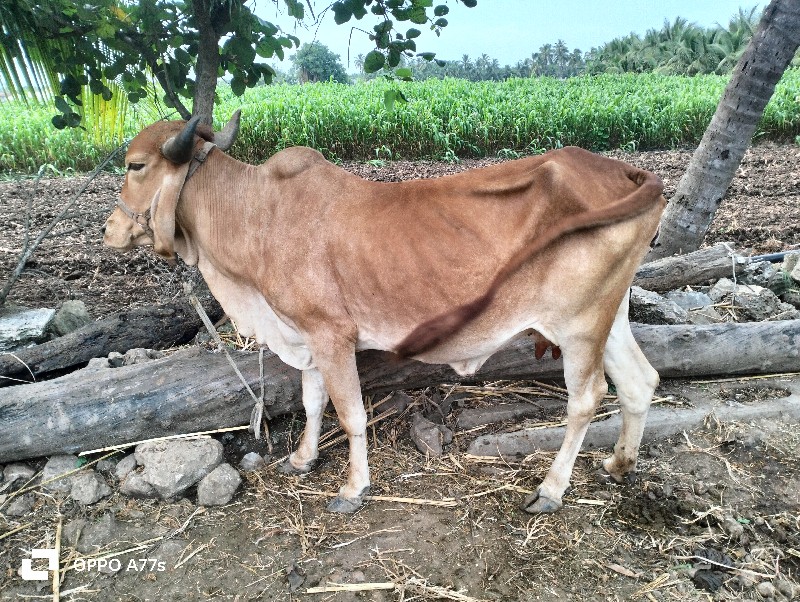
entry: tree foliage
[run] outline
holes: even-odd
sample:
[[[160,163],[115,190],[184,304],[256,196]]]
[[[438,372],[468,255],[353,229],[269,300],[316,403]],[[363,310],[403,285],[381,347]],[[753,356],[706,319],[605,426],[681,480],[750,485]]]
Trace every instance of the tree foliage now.
[[[334,53],[322,43],[315,41],[315,42],[303,44],[291,58],[297,73],[298,82],[322,82],[331,80],[341,83],[348,83],[349,79],[340,60],[340,56]]]

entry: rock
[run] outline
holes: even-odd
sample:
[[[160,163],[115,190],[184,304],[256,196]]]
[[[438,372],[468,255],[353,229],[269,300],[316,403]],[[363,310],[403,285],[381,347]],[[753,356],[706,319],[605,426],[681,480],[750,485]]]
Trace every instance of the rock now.
[[[108,358],[94,358],[90,359],[86,368],[89,369],[102,369],[111,367]]]
[[[791,277],[795,282],[800,283],[800,253],[792,253],[785,256],[782,264],[781,269]]]
[[[654,292],[644,290],[640,287],[635,286],[631,288],[630,307],[630,317],[631,321],[649,324],[682,324],[688,322],[688,312],[676,303]]]
[[[159,496],[151,484],[147,482],[141,472],[131,472],[120,485],[120,493],[127,496],[135,498],[144,499],[155,498]]]
[[[79,300],[70,300],[64,302],[54,316],[49,327],[51,331],[57,336],[62,336],[78,329],[92,322],[91,318],[84,302]]]
[[[15,487],[19,488],[34,477],[35,473],[34,469],[25,464],[18,463],[7,464],[3,472],[4,481],[8,484],[16,482]]]
[[[747,264],[744,268],[742,274],[737,276],[738,281],[742,284],[753,285],[769,288],[780,271],[770,262],[765,261],[761,262]]]
[[[765,581],[757,584],[755,589],[759,595],[765,598],[774,598],[776,594],[776,588],[770,581]]]
[[[414,414],[410,431],[410,435],[419,451],[432,457],[438,457],[442,455],[443,451],[443,445],[448,444],[452,442],[453,434],[451,430],[443,425],[437,425],[423,417],[421,413],[418,412]]]
[[[156,350],[140,348],[136,348],[128,351],[124,354],[122,365],[127,366],[146,362],[163,357],[163,353]]]
[[[15,497],[3,510],[3,512],[6,516],[15,517],[20,517],[32,511],[35,503],[35,496],[29,492]]]
[[[395,410],[395,416],[399,416],[409,406],[413,403],[413,399],[406,393],[402,391],[396,391],[392,393],[392,396],[375,409],[376,413],[382,413],[391,409]]]
[[[218,440],[209,439],[156,441],[141,444],[136,448],[135,455],[138,464],[144,466],[143,479],[152,485],[155,490],[162,499],[170,499],[175,498],[208,474],[223,461],[223,446]]]
[[[90,505],[111,494],[112,492],[101,475],[94,471],[88,471],[79,473],[72,478],[72,485],[70,493],[71,498],[85,505]]]
[[[729,535],[731,538],[738,539],[744,532],[744,526],[738,521],[731,516],[725,515],[722,521],[722,525],[724,529]]]
[[[117,479],[121,481],[125,479],[136,467],[137,464],[135,454],[131,453],[118,462],[115,468],[114,473]]]
[[[77,543],[76,547],[80,553],[88,553],[95,552],[113,542],[118,540],[121,527],[119,523],[111,513],[105,513],[96,521],[92,523],[87,523],[83,527],[80,539]]]
[[[730,279],[722,278],[709,290],[709,296],[715,303],[732,302],[739,317],[738,321],[763,321],[783,313],[783,319],[793,319],[800,318],[800,313],[792,306],[783,302],[769,289],[754,285],[735,285]]]
[[[101,473],[109,474],[114,472],[118,463],[118,459],[116,457],[112,457],[107,459],[101,460],[96,464],[96,470]]]
[[[72,479],[75,475],[68,476],[48,483],[48,481],[60,475],[73,471],[78,468],[81,464],[80,460],[75,455],[59,455],[50,458],[43,469],[42,480],[44,488],[50,491],[64,493],[70,493],[72,486]]]
[[[798,594],[798,588],[789,581],[785,579],[776,579],[774,584],[777,591],[781,593],[784,597],[791,601],[795,599]]]
[[[88,520],[83,518],[77,518],[65,524],[62,531],[62,538],[64,543],[69,546],[75,547],[77,544],[84,529],[88,523]]]
[[[245,472],[253,472],[259,470],[265,466],[265,461],[262,456],[255,452],[250,452],[242,458],[239,464],[240,469]]]
[[[237,470],[227,463],[223,463],[218,466],[210,473],[201,480],[198,486],[198,504],[204,506],[211,506],[224,505],[229,503],[237,489],[241,483],[241,478]]]
[[[124,355],[118,352],[109,352],[107,359],[108,363],[111,368],[118,368],[123,366],[124,362]]]
[[[8,351],[46,340],[48,336],[47,331],[50,323],[56,313],[54,309],[31,309],[20,307],[2,307],[0,311],[0,352]]]
[[[694,310],[709,306],[713,304],[712,300],[707,294],[697,291],[670,291],[664,296],[678,305],[688,311]]]

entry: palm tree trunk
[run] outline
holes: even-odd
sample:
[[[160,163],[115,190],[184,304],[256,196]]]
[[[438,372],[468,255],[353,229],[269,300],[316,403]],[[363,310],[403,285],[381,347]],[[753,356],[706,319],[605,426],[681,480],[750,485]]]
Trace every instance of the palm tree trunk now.
[[[692,158],[662,219],[659,241],[645,261],[650,261],[678,253],[686,253],[699,248],[721,201],[749,145],[758,123],[779,79],[791,61],[800,44],[800,3],[795,0],[773,0],[765,10],[758,28],[738,63],[713,118]]]

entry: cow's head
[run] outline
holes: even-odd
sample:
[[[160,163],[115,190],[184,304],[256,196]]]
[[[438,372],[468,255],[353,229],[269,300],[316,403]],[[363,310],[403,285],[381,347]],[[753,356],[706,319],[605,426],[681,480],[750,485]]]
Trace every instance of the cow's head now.
[[[125,159],[126,173],[121,193],[121,203],[107,219],[103,228],[104,244],[121,251],[126,251],[136,246],[152,244],[156,253],[169,260],[174,260],[175,215],[178,202],[190,165],[199,145],[206,141],[212,142],[223,151],[228,150],[235,140],[239,127],[240,111],[236,111],[223,130],[215,134],[209,126],[199,125],[199,117],[187,121],[157,122],[142,130],[130,143]]]

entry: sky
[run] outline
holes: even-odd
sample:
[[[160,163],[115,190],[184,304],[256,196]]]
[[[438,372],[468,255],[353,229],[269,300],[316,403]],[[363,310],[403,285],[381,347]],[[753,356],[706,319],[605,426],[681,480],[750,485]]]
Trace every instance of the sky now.
[[[562,39],[571,50],[577,48],[585,52],[614,38],[633,33],[643,34],[650,28],[660,29],[666,19],[672,22],[678,15],[706,28],[718,24],[725,26],[740,7],[748,10],[754,6],[765,7],[765,2],[734,0],[555,0],[548,2],[537,0],[478,0],[477,7],[469,9],[453,0],[435,0],[434,5],[442,3],[449,5],[448,25],[439,38],[427,29],[417,41],[418,50],[436,52],[438,58],[455,60],[466,54],[473,58],[485,53],[505,65],[511,65],[529,56],[543,45]],[[335,25],[331,11],[324,15],[319,24],[305,28],[296,26],[293,19],[277,11],[274,1],[258,0],[255,11],[258,15],[300,38],[301,42],[320,41],[338,55],[349,72],[355,72],[354,59],[359,53],[365,54],[374,48],[364,32],[350,29],[355,26],[369,31],[377,22],[371,13],[359,21],[352,20],[345,25]],[[290,66],[287,60],[273,65],[285,72]],[[413,24],[403,22],[401,31]],[[350,63],[348,67],[348,40]]]

